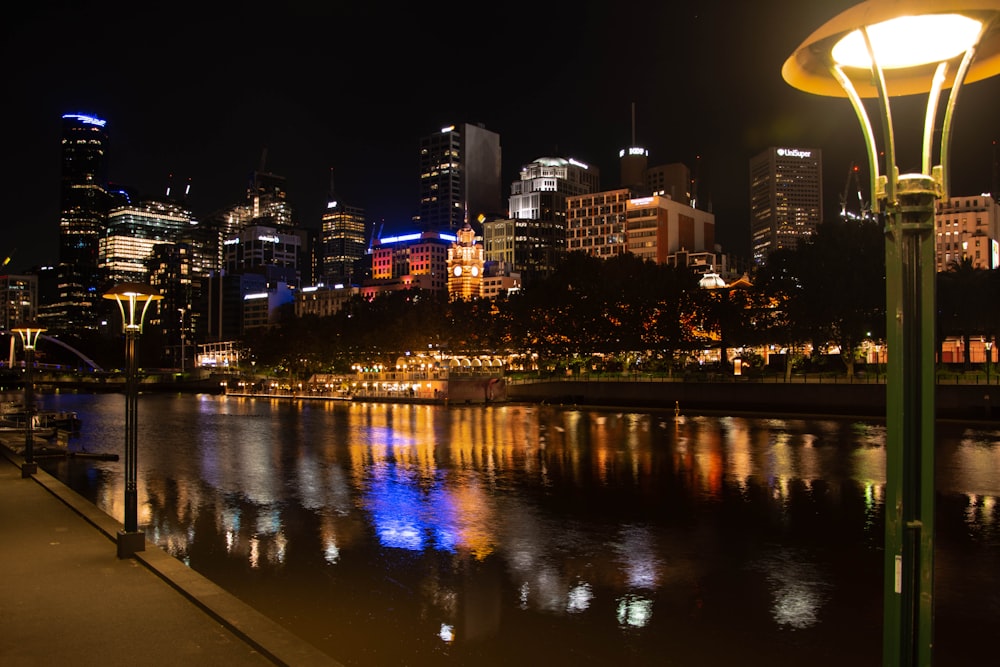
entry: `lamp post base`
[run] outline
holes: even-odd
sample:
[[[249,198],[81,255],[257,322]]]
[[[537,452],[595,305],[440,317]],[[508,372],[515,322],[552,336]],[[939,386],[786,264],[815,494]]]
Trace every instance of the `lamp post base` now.
[[[117,534],[117,554],[118,558],[127,558],[131,557],[137,553],[145,550],[145,539],[143,531],[127,532],[129,531],[119,531]]]
[[[31,477],[37,473],[37,463],[22,463],[21,468],[21,475],[22,479]]]

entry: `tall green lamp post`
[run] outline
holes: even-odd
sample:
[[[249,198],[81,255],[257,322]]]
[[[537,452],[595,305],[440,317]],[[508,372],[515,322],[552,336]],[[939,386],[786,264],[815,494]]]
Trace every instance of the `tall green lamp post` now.
[[[931,665],[933,639],[934,460],[935,414],[934,346],[935,312],[935,250],[934,213],[936,200],[947,197],[949,145],[957,95],[962,84],[984,79],[1000,72],[1000,0],[869,0],[839,14],[809,36],[784,64],[781,74],[788,84],[805,92],[849,99],[859,119],[868,154],[874,207],[884,221],[887,306],[886,464],[883,665]],[[927,94],[920,173],[898,173],[890,98]],[[877,99],[882,145],[878,145],[863,99]],[[943,90],[949,89],[939,135],[935,123]]]
[[[29,477],[37,472],[37,465],[34,459],[34,416],[35,412],[34,399],[34,381],[35,347],[40,336],[46,329],[27,322],[13,329],[14,332],[19,334],[25,354],[25,381],[24,385],[25,439],[23,462],[21,469],[23,478]]]
[[[124,506],[124,530],[117,534],[117,553],[119,558],[131,557],[137,552],[145,550],[144,533],[138,529],[137,488],[137,416],[138,398],[137,375],[137,345],[146,313],[151,303],[162,298],[150,286],[136,283],[121,283],[102,296],[117,302],[121,313],[126,343],[126,390],[124,471],[125,475]]]

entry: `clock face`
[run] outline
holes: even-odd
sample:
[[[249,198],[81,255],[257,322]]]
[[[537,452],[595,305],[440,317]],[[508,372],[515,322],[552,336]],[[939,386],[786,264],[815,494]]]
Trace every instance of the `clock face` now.
[[[454,269],[454,275],[457,277],[462,275],[462,267],[460,266],[455,266]]]
[[[478,275],[478,267],[473,266],[471,270],[472,276],[474,277]]]

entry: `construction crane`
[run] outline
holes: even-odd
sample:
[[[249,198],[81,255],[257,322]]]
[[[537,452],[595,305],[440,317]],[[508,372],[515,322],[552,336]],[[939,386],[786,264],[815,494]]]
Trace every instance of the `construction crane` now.
[[[841,199],[841,217],[845,222],[849,219],[864,220],[870,218],[869,204],[863,200],[862,190],[859,173],[860,169],[856,163],[852,162],[849,167],[845,185],[844,193]],[[856,213],[848,210],[848,204],[851,197],[852,187],[852,183],[856,192],[857,205],[858,209]]]

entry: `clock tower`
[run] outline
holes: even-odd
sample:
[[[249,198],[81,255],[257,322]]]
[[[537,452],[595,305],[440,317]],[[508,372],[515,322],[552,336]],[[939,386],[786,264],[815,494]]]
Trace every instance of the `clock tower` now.
[[[467,221],[456,234],[457,239],[448,250],[448,291],[451,299],[470,299],[481,295],[482,278],[484,263],[484,246],[476,244],[475,232]]]

